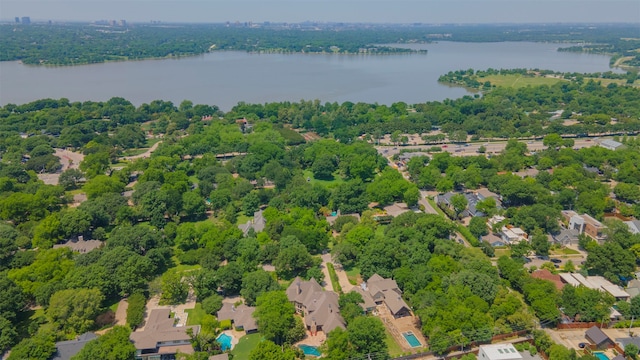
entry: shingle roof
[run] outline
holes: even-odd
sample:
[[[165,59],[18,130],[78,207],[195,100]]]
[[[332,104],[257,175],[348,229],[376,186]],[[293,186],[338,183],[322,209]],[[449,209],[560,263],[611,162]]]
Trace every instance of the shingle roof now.
[[[607,341],[610,341],[609,337],[599,328],[596,326],[594,326],[590,328],[585,332],[585,337],[596,345],[599,345]]]
[[[255,312],[255,307],[252,307],[242,304],[236,307],[235,305],[228,303],[224,303],[221,309],[217,312],[217,316],[218,320],[232,320],[236,328],[237,327],[242,327],[245,332],[257,330],[257,325],[256,321],[253,316],[254,310]]]
[[[190,328],[194,329],[194,334],[199,333],[199,326],[178,327],[174,327],[174,319],[170,317],[170,309],[156,309],[151,311],[148,319],[143,331],[137,332],[133,332],[130,337],[137,349],[149,349],[156,348],[159,342],[178,341],[183,341],[190,340],[190,336],[185,331]]]
[[[59,342],[55,344],[57,350],[54,356],[51,360],[68,360],[75,355],[90,341],[97,338],[97,337],[94,333],[88,332],[77,337],[77,339],[73,340]]]

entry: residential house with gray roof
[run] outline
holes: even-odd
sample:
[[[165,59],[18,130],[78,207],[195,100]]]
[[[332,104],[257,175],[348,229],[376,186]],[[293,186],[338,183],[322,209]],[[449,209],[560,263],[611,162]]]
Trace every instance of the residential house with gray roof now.
[[[304,317],[304,322],[308,330],[312,333],[317,333],[317,331],[322,331],[326,334],[338,327],[345,329],[345,322],[339,312],[338,294],[332,291],[324,291],[313,277],[309,281],[305,281],[297,276],[286,291],[289,301],[295,305],[296,311]]]
[[[196,335],[200,332],[200,325],[192,326],[174,327],[174,318],[170,317],[171,309],[156,309],[151,311],[143,330],[134,332],[130,335],[130,339],[134,344],[136,348],[136,360],[150,360],[170,358],[179,352],[186,354],[193,354],[194,350],[191,344],[191,338],[187,332],[188,329],[192,329],[193,334]]]

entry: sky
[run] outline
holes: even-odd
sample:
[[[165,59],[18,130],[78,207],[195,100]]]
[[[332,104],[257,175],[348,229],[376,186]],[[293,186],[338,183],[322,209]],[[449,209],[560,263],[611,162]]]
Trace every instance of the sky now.
[[[160,21],[165,22],[249,22],[295,22],[312,21],[327,22],[426,23],[569,23],[583,22],[592,23],[619,22],[640,23],[640,0],[0,0],[0,20],[11,20],[15,17],[30,16],[33,21],[51,20],[56,21],[86,21],[122,19],[132,22]]]

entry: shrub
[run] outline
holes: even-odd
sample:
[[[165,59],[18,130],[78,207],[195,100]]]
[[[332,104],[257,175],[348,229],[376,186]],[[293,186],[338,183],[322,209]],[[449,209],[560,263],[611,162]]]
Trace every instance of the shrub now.
[[[144,295],[140,293],[135,293],[128,297],[127,320],[127,324],[133,329],[139,326],[143,322],[144,318],[144,313],[145,309],[146,299]]]
[[[220,327],[222,330],[226,330],[231,329],[231,320],[229,319],[224,320],[220,321]]]
[[[202,300],[202,307],[204,311],[208,314],[214,315],[215,314],[220,310],[222,306],[222,302],[223,298],[220,295],[214,294]]]

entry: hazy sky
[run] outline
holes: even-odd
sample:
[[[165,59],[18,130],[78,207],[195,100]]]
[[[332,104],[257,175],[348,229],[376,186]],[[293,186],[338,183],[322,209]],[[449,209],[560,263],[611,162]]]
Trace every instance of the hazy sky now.
[[[325,21],[395,23],[490,23],[589,22],[631,22],[640,23],[640,0],[326,0],[167,0],[0,0],[0,17],[5,21],[17,16],[29,16],[34,20],[76,20],[89,21],[105,19],[124,19],[130,22],[146,22],[152,20],[171,22],[273,21],[278,22]]]

